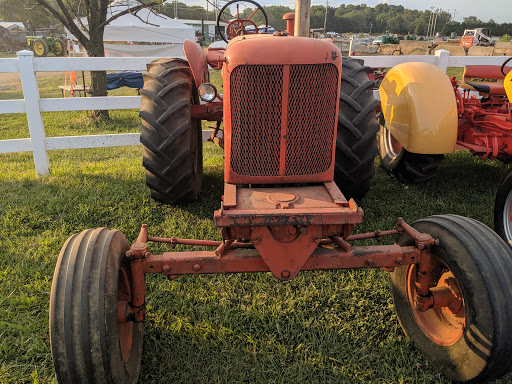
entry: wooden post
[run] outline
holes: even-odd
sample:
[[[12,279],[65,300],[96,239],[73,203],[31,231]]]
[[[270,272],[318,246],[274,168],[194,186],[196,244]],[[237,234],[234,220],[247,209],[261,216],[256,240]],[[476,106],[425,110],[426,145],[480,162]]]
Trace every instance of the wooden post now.
[[[295,9],[295,28],[294,35],[297,36],[308,37],[310,29],[310,18],[311,0],[296,0]]]
[[[24,50],[17,52],[17,54],[24,98],[27,118],[32,147],[34,163],[37,176],[42,176],[50,174],[50,168],[48,155],[46,145],[46,140],[43,121],[40,106],[40,98],[37,80],[33,62],[34,56],[32,51]]]

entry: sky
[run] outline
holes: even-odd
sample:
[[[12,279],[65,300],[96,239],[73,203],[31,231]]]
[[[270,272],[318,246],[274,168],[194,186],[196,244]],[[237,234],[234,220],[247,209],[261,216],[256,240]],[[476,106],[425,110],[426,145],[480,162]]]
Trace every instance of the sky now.
[[[336,7],[342,4],[366,4],[372,7],[380,3],[386,3],[392,5],[403,5],[405,8],[423,10],[427,10],[432,7],[442,9],[449,12],[453,15],[455,10],[455,21],[462,21],[464,17],[475,16],[481,20],[486,21],[493,19],[496,23],[512,22],[512,0],[329,0],[329,6]],[[279,5],[288,6],[294,9],[295,0],[255,0],[263,5]],[[190,5],[197,5],[206,6],[206,0],[178,0]],[[327,0],[311,0],[312,5],[324,5]],[[226,1],[217,0],[221,7]],[[167,2],[172,2],[172,0],[167,0]]]

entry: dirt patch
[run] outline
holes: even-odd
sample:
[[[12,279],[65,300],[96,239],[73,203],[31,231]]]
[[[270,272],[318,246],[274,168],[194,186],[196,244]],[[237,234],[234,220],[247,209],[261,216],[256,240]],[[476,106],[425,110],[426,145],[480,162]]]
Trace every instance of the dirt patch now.
[[[0,73],[0,91],[5,90],[10,90],[17,89],[21,89],[21,81],[20,74],[16,72],[17,73]],[[60,74],[64,76],[63,72],[38,72],[37,75],[38,80],[50,76],[54,76]]]

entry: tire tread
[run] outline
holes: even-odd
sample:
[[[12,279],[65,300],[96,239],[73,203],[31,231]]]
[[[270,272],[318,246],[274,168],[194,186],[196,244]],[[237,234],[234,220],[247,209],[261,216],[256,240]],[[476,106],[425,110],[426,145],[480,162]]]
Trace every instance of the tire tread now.
[[[377,122],[375,109],[378,103],[373,96],[373,81],[368,79],[369,68],[361,65],[358,61],[345,57],[342,62],[342,73],[340,91],[340,99],[336,146],[336,159],[334,179],[340,189],[347,198],[362,198],[370,188],[370,182],[374,174],[374,158],[378,154],[376,136],[379,126]]]
[[[191,110],[192,100],[196,99],[191,71],[186,61],[179,59],[158,59],[149,64],[147,72],[144,72],[144,87],[141,91],[142,102],[139,114],[142,120],[141,129],[141,142],[143,146],[143,165],[146,170],[146,183],[150,190],[150,194],[153,199],[165,203],[171,204],[196,200],[199,196],[202,184],[202,137],[200,121],[191,119]]]

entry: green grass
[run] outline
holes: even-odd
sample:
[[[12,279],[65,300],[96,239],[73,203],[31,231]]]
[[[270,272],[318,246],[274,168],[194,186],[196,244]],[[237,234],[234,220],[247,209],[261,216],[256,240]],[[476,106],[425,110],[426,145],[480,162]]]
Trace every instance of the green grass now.
[[[405,338],[397,322],[389,291],[387,273],[379,270],[326,272],[302,272],[295,280],[284,283],[267,274],[250,274],[184,277],[171,282],[161,276],[147,276],[147,316],[145,322],[144,354],[140,382],[223,383],[448,383]],[[31,153],[0,154],[0,240],[0,383],[51,382],[54,378],[48,332],[48,304],[53,272],[59,251],[67,237],[84,229],[105,226],[123,231],[130,242],[134,241],[142,223],[148,223],[151,235],[212,239],[221,239],[213,224],[213,211],[219,208],[223,182],[223,152],[208,142],[205,146],[203,193],[198,202],[166,207],[151,200],[144,182],[140,147],[50,151],[51,176],[36,179]],[[462,151],[446,157],[436,178],[420,185],[404,186],[384,173],[376,159],[376,174],[370,191],[361,204],[365,212],[365,221],[357,232],[394,228],[396,217],[402,216],[409,222],[434,214],[453,213],[472,217],[492,227],[493,204],[500,178],[508,168],[498,161],[482,161]],[[98,126],[87,121],[83,112],[44,115],[47,135],[136,131],[139,123],[135,112],[111,112],[115,122]],[[26,137],[24,115],[3,115],[0,138]],[[166,246],[150,246],[152,253],[166,251]],[[56,84],[39,85],[44,92]],[[499,383],[512,381],[510,375]]]

